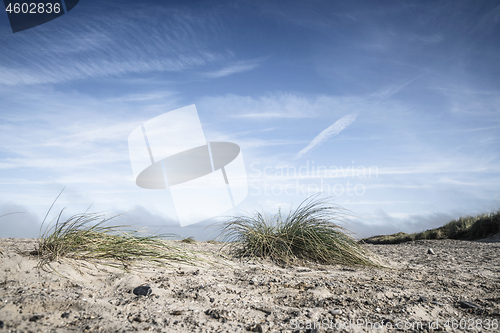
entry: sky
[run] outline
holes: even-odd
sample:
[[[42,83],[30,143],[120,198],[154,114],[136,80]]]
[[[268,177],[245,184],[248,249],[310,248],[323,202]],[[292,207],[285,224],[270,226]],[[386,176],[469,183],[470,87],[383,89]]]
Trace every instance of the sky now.
[[[217,236],[213,223],[262,210],[271,216],[280,209],[287,212],[315,194],[349,210],[351,216],[345,226],[358,237],[399,232],[415,232],[437,227],[457,217],[500,210],[500,6],[497,1],[249,1],[176,1],[82,0],[68,13],[48,23],[13,34],[5,11],[0,17],[0,237],[38,237],[46,214],[46,226],[63,210],[63,218],[87,211],[119,216],[116,221],[152,231],[205,240]],[[144,122],[173,110],[195,103],[206,140],[230,142],[240,145],[248,181],[248,196],[236,207],[213,219],[183,227],[177,221],[169,190],[144,189],[136,186],[128,149],[128,135]]]

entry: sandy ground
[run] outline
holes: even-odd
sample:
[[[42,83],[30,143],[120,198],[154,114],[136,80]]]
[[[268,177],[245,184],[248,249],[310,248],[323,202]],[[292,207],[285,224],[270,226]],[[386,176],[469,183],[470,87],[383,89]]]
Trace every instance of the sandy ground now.
[[[396,245],[365,245],[389,264],[391,269],[357,268],[315,265],[295,267],[281,267],[266,261],[241,262],[237,260],[225,260],[217,255],[220,245],[203,242],[192,244],[176,243],[194,251],[205,251],[204,258],[214,264],[201,263],[197,267],[182,265],[167,268],[144,265],[129,273],[103,265],[80,266],[80,274],[68,260],[53,264],[59,274],[36,269],[37,259],[17,254],[13,246],[25,251],[34,249],[35,239],[0,239],[0,332],[248,332],[320,332],[333,331],[356,332],[410,331],[415,332],[450,331],[500,331],[500,243],[498,238],[477,242],[447,240],[435,241],[419,241]],[[142,285],[150,285],[152,292],[149,296],[134,295],[133,289]],[[427,254],[431,247],[435,254]]]

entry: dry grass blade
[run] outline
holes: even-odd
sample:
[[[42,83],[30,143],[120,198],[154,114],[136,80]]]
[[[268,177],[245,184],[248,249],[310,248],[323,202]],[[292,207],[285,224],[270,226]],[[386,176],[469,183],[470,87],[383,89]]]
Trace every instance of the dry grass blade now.
[[[327,264],[363,265],[378,266],[379,264],[374,260],[369,252],[365,249],[343,228],[337,224],[344,221],[347,215],[347,210],[339,206],[327,203],[326,199],[320,200],[313,196],[301,203],[298,208],[287,216],[283,216],[281,212],[269,218],[258,212],[250,217],[235,217],[221,225],[221,235],[224,241],[228,242],[233,254],[240,257],[251,256],[269,258],[279,263],[291,264],[298,259],[302,259]]]
[[[194,262],[195,258],[180,248],[168,244],[161,239],[175,235],[161,235],[141,236],[137,230],[126,230],[127,226],[109,226],[105,224],[117,216],[107,218],[103,215],[92,213],[77,214],[62,222],[61,217],[63,211],[61,211],[54,226],[46,228],[45,232],[39,237],[38,246],[31,254],[39,256],[40,261],[39,266],[44,268],[52,261],[62,258],[68,258],[85,260],[106,259],[119,262],[122,267],[128,267],[133,261],[142,260],[159,263],[166,263],[173,261],[188,263]]]

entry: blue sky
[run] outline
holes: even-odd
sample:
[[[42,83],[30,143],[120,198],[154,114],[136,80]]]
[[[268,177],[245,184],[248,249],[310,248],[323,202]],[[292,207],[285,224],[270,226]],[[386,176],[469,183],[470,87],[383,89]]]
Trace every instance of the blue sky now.
[[[153,117],[195,103],[207,140],[235,142],[242,148],[249,184],[249,195],[238,208],[224,214],[229,216],[263,210],[272,214],[281,206],[285,212],[322,188],[322,195],[353,212],[348,228],[361,237],[401,231],[414,232],[441,225],[454,218],[500,209],[500,45],[495,37],[500,34],[500,7],[496,1],[473,3],[469,1],[188,1],[108,1],[82,0],[71,12],[43,25],[13,34],[6,13],[0,15],[0,215],[21,212],[0,218],[0,237],[37,237],[42,219],[59,192],[65,187],[50,217],[66,206],[66,216],[90,209],[108,214],[126,213],[118,222],[204,239],[212,232],[204,229],[212,220],[181,228],[173,216],[168,191],[146,190],[135,186],[126,141],[132,130]]]

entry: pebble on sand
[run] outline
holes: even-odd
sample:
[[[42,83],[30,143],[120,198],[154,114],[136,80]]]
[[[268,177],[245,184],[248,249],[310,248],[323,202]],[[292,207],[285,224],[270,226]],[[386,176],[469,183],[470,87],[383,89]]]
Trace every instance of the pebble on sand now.
[[[247,327],[246,328],[247,331],[255,332],[259,332],[261,333],[263,332],[263,328],[262,327],[260,324],[254,324],[256,325],[251,325]]]
[[[333,309],[335,310],[330,310],[329,313],[333,315],[340,315],[342,314],[342,310],[340,309]]]
[[[29,318],[30,323],[31,322],[35,322],[44,317],[43,315],[35,315]]]
[[[460,301],[460,307],[465,308],[481,308],[480,306],[470,302],[464,301]]]
[[[427,254],[435,255],[435,253],[432,248],[429,248],[427,252]]]
[[[147,286],[140,286],[133,289],[133,293],[136,295],[148,296],[150,295],[152,291],[151,287]]]

